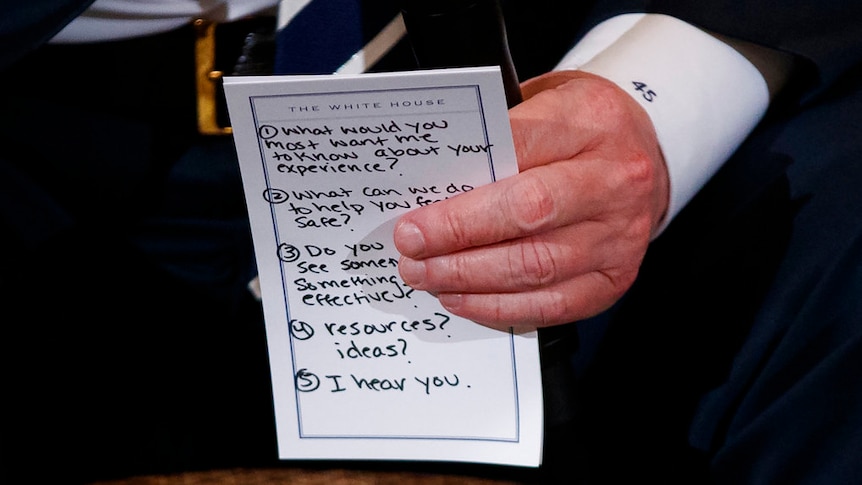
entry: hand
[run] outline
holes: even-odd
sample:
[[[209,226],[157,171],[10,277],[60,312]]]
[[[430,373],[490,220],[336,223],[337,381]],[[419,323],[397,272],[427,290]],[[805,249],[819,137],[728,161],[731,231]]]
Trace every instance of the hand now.
[[[648,245],[668,206],[668,174],[650,118],[634,99],[609,80],[580,71],[563,71],[541,75],[522,84],[525,101],[509,111],[520,173],[440,202],[411,211],[398,221],[394,234],[395,245],[402,255],[398,266],[402,278],[409,286],[435,294],[447,311],[494,328],[551,326],[590,317],[610,307],[633,283]]]

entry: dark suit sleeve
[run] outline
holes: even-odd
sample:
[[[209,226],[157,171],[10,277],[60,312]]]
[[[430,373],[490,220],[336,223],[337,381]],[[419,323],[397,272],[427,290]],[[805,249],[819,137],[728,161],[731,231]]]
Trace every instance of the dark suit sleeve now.
[[[666,14],[707,30],[791,53],[802,61],[802,106],[790,106],[766,118],[648,251],[634,286],[609,316],[601,342],[577,391],[583,428],[577,437],[601,483],[637,483],[651,474],[671,483],[859,483],[862,467],[858,450],[862,449],[862,372],[862,308],[858,295],[862,294],[862,210],[859,123],[862,99],[862,1],[784,2],[718,0],[698,1],[658,0],[648,2],[638,11]],[[591,20],[594,24],[625,11],[610,9],[625,1],[596,2],[603,10]],[[673,474],[689,472],[696,478],[676,481]]]
[[[659,0],[649,2],[648,10],[668,14],[705,29],[791,53],[807,61],[810,77],[809,94],[821,93],[862,64],[862,3],[857,0],[831,0],[824,2],[796,2],[792,5],[777,4],[770,1],[758,1],[718,0],[706,2],[694,1]]]
[[[862,59],[862,2],[855,0],[829,0],[825,2],[796,2],[792,5],[782,4],[766,0],[719,0],[697,1],[661,0],[612,0],[591,2],[590,13],[580,31],[581,35],[602,21],[623,13],[644,12],[670,15],[703,29],[794,54],[801,62],[798,78],[804,77],[803,98],[808,102],[859,70]]]
[[[17,2],[11,1],[5,3],[0,9],[0,43],[3,47],[0,51],[0,70],[4,69],[40,45],[46,42],[66,25],[83,12],[95,0],[33,0]]]

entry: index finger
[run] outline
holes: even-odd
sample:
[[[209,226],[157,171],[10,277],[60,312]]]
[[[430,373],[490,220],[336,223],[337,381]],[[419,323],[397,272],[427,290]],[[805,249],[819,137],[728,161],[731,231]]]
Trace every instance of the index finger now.
[[[601,202],[607,190],[596,176],[608,167],[599,160],[585,158],[541,166],[516,175],[407,213],[396,224],[394,238],[396,247],[402,255],[415,259],[421,259],[540,233],[564,225],[595,216],[604,207]]]

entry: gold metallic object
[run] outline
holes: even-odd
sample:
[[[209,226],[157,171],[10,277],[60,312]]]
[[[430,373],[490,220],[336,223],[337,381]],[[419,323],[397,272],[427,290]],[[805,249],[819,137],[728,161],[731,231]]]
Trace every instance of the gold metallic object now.
[[[197,108],[197,121],[199,133],[206,135],[225,135],[233,133],[231,127],[223,127],[218,124],[217,107],[218,84],[222,81],[222,72],[215,69],[215,35],[216,23],[197,18],[194,23],[196,34],[195,49]]]

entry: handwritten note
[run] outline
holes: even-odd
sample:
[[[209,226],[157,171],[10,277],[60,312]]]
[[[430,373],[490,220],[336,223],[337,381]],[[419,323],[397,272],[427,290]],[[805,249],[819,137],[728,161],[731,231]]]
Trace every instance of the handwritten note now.
[[[273,382],[279,450],[282,458],[328,459],[437,460],[537,466],[541,459],[542,400],[536,332],[517,334],[489,329],[446,312],[433,296],[407,287],[397,274],[398,254],[391,239],[395,221],[406,212],[463,193],[517,172],[502,84],[496,67],[349,76],[250,77],[226,78],[225,87],[253,232],[263,300]]]

